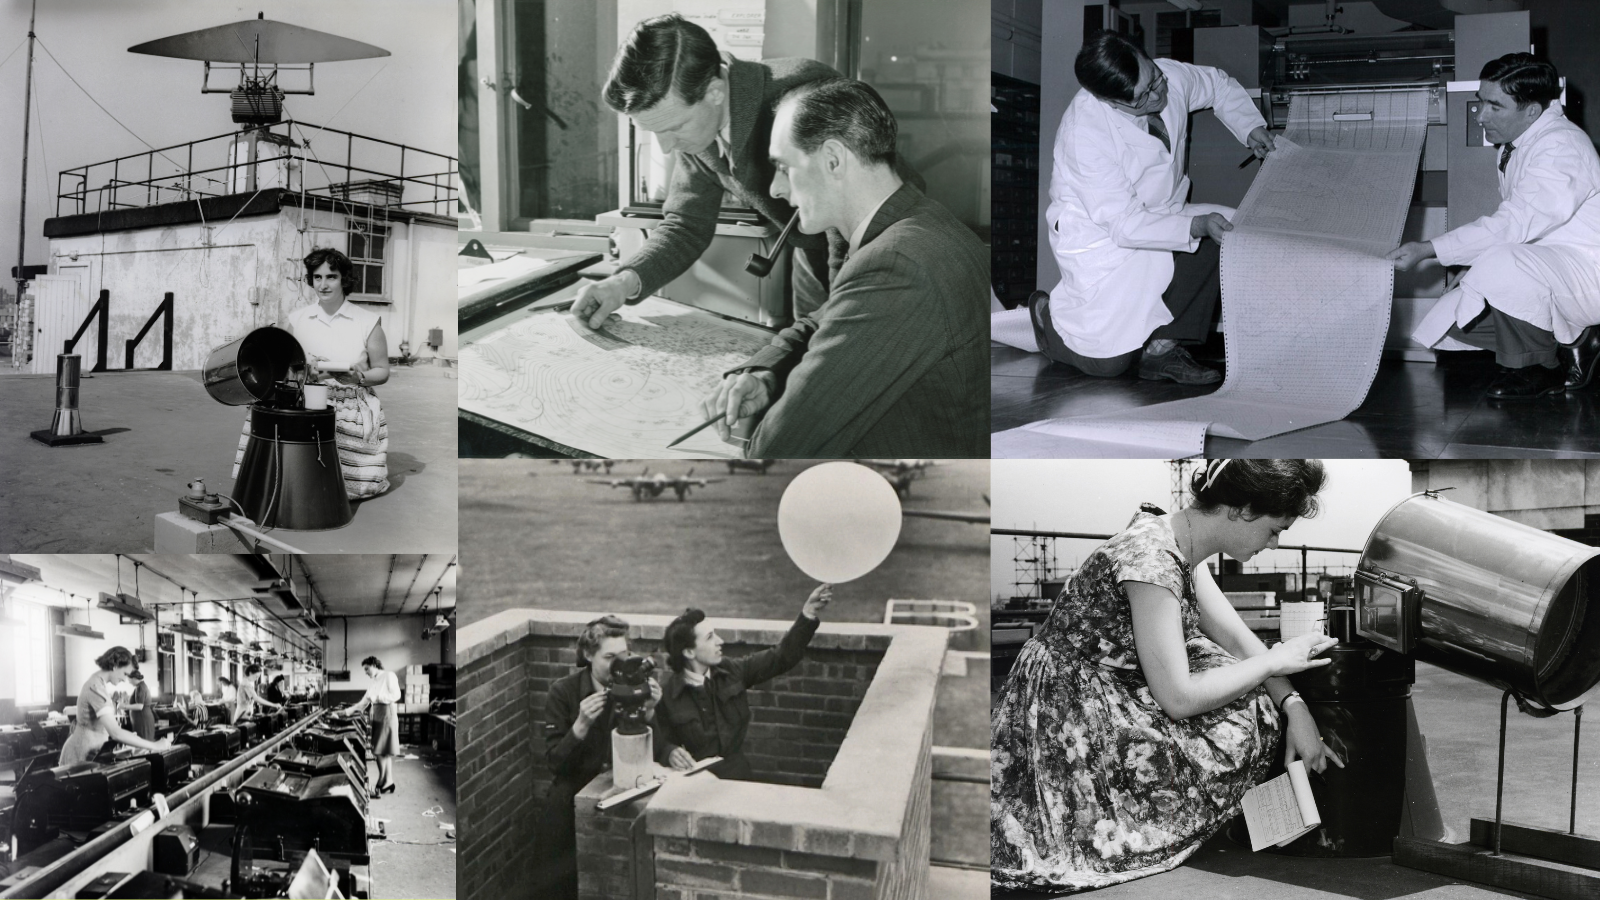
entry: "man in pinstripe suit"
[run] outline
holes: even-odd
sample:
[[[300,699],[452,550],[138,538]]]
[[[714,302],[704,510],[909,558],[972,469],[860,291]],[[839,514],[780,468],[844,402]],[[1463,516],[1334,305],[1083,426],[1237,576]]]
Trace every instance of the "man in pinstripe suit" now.
[[[729,442],[748,432],[747,455],[804,458],[899,456],[987,457],[988,441],[986,293],[988,249],[954,215],[901,180],[893,167],[897,129],[893,114],[871,86],[843,78],[804,84],[787,93],[776,110],[769,151],[775,170],[770,193],[788,200],[799,211],[798,231],[812,235],[832,228],[849,237],[848,253],[821,308],[802,316],[743,365],[727,373],[717,391],[702,404],[707,417],[722,413],[717,430]]]

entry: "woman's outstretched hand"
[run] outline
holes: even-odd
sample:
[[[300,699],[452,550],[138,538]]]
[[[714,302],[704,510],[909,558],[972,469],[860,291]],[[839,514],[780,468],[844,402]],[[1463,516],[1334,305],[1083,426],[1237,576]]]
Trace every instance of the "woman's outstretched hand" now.
[[[1316,633],[1308,633],[1278,644],[1271,648],[1268,652],[1273,675],[1288,675],[1329,664],[1331,659],[1315,659],[1316,656],[1335,646],[1339,642],[1335,638]]]
[[[828,606],[832,599],[832,584],[821,584],[809,595],[802,608],[802,614],[809,618],[819,620],[821,612]]]
[[[1308,770],[1321,774],[1330,761],[1341,768],[1345,765],[1340,758],[1323,740],[1314,720],[1303,703],[1291,703],[1286,714],[1287,725],[1285,737],[1285,765],[1296,759],[1303,760]]]

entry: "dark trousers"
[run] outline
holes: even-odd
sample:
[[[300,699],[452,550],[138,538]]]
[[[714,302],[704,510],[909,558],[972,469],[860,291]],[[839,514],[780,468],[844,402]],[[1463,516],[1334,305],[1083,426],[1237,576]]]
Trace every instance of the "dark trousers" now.
[[[1149,340],[1164,339],[1183,344],[1204,343],[1215,320],[1220,302],[1220,261],[1219,244],[1205,239],[1194,253],[1174,253],[1174,276],[1162,298],[1174,320],[1154,330]],[[1036,338],[1044,355],[1055,361],[1071,365],[1089,375],[1101,377],[1115,377],[1127,371],[1139,357],[1143,348],[1108,358],[1087,357],[1077,353],[1066,346],[1050,320],[1048,299],[1032,304]]]
[[[1523,368],[1537,365],[1552,369],[1558,365],[1557,354],[1558,343],[1552,332],[1511,316],[1492,306],[1488,306],[1486,311],[1466,327],[1452,326],[1447,335],[1470,345],[1495,351],[1497,363],[1508,368]]]

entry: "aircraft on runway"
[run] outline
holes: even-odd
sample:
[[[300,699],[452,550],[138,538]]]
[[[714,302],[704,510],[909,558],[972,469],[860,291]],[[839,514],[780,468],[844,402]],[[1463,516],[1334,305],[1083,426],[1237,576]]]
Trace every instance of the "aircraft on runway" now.
[[[607,485],[611,487],[626,487],[630,489],[635,501],[641,501],[647,497],[654,499],[670,489],[674,492],[681,503],[694,487],[701,487],[726,480],[721,478],[694,478],[692,467],[686,475],[678,476],[669,476],[664,473],[658,473],[654,476],[648,475],[648,468],[638,476],[616,479],[589,479],[589,483]]]
[[[730,459],[726,461],[730,475],[741,469],[755,471],[759,474],[766,475],[767,469],[776,463],[777,459]]]
[[[911,483],[924,475],[928,469],[938,464],[934,460],[926,459],[855,459],[854,462],[872,468],[885,478],[893,487],[897,495],[903,498],[909,498]]]
[[[584,471],[597,472],[603,469],[608,475],[617,460],[578,459],[570,461],[574,475],[581,475]],[[558,463],[560,461],[552,461]]]

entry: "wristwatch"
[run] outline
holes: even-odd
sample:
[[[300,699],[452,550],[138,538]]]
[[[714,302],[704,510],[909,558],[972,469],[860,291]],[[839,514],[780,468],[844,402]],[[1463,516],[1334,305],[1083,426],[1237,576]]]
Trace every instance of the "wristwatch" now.
[[[1284,698],[1280,705],[1280,709],[1286,712],[1289,704],[1293,700],[1298,700],[1303,704],[1305,702],[1298,691],[1292,690]]]

